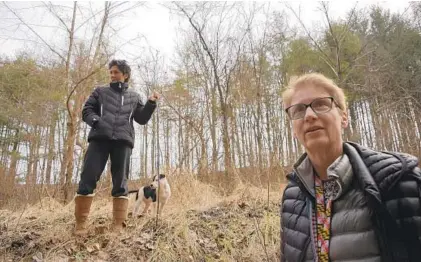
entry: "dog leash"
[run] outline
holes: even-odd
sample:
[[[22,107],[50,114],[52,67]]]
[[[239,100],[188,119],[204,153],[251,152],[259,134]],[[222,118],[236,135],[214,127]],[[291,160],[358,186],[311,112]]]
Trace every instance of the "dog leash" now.
[[[156,166],[158,182],[157,195],[157,204],[156,213],[155,230],[157,229],[158,225],[159,218],[160,198],[160,169],[159,171],[160,163],[160,154],[159,135],[159,110],[158,101],[156,101],[157,105],[156,106],[156,121],[157,127],[156,136],[157,134],[156,143],[157,146],[156,151]]]

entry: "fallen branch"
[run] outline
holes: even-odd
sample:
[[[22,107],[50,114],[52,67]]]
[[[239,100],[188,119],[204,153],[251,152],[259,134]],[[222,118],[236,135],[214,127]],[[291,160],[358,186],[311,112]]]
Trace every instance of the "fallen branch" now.
[[[265,238],[262,231],[261,230],[256,218],[254,216],[254,222],[256,229],[257,234],[266,256],[266,260],[270,262],[269,257],[266,246]]]

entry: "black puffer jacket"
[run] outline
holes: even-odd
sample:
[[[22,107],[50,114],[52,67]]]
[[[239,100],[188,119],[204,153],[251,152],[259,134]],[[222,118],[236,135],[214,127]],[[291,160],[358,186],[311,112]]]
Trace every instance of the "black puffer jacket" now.
[[[82,120],[92,127],[88,137],[88,141],[97,140],[116,140],[125,142],[133,148],[135,136],[133,120],[144,126],[150,119],[156,107],[156,103],[152,101],[148,101],[145,105],[142,102],[139,94],[129,89],[127,83],[119,83],[111,83],[109,86],[99,87],[95,89],[86,102],[82,111]]]
[[[367,201],[372,211],[372,219],[382,257],[380,261],[407,262],[421,262],[421,172],[416,158],[410,155],[375,151],[357,144],[348,142],[344,144],[344,153],[348,156],[359,187],[363,190]],[[283,196],[281,210],[281,226],[283,230],[281,246],[281,261],[303,262],[305,258],[305,253],[311,242],[310,228],[311,222],[306,211],[307,201],[315,201],[294,172],[288,175],[289,182]],[[355,243],[357,249],[359,243]]]

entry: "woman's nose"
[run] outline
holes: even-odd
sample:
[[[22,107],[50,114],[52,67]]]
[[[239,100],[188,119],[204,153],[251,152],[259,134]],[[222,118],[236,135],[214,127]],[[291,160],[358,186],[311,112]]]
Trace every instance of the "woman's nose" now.
[[[317,115],[313,110],[311,107],[307,107],[306,111],[305,112],[304,119],[311,118],[316,118],[317,116]]]

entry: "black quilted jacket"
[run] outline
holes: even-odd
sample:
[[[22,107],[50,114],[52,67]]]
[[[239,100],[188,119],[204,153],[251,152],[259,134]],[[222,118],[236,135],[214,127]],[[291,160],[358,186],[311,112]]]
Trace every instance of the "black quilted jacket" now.
[[[421,262],[421,172],[416,158],[410,155],[385,152],[377,152],[355,143],[344,143],[344,153],[348,156],[359,185],[363,190],[367,198],[367,202],[373,211],[372,218],[382,256],[382,261],[399,262]],[[289,182],[283,196],[281,208],[281,226],[284,232],[289,231],[288,237],[281,233],[281,261],[290,261],[299,262],[304,261],[305,253],[310,242],[310,228],[311,222],[304,211],[307,201],[315,201],[294,172],[288,175]],[[354,246],[358,249],[358,242]]]
[[[95,89],[86,102],[82,111],[82,120],[92,127],[88,137],[88,141],[97,140],[116,140],[125,142],[133,148],[135,136],[133,120],[144,126],[150,119],[156,107],[156,103],[152,101],[143,104],[139,94],[129,89],[127,83],[119,83],[111,83],[109,86],[99,87]]]

